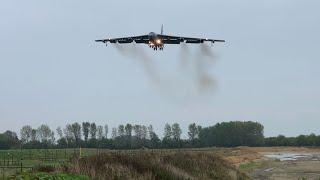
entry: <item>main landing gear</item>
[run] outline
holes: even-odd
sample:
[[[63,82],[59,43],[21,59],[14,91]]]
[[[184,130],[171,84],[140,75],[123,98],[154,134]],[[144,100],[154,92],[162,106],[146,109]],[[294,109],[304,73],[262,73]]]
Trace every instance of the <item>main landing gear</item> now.
[[[157,46],[153,45],[149,45],[149,47],[156,51],[159,49],[159,50],[163,51],[164,46],[162,45]]]

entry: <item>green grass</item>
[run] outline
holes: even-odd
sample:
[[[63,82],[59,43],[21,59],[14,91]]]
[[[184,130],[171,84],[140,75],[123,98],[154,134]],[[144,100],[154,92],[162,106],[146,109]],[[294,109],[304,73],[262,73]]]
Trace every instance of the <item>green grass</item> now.
[[[64,173],[21,173],[23,174],[15,175],[11,176],[6,179],[25,179],[30,180],[34,179],[53,180],[89,180],[89,177],[81,175],[70,174]]]
[[[14,150],[0,150],[0,167],[8,167],[4,169],[0,168],[0,178],[7,177],[11,175],[17,174],[17,172],[21,172],[21,164],[23,171],[29,171],[37,168],[43,166],[49,166],[56,167],[60,165],[61,163],[66,162],[75,154],[79,155],[79,149],[21,149]],[[88,155],[93,152],[88,150],[88,152],[84,152]]]
[[[269,166],[271,162],[265,161],[250,161],[242,164],[240,164],[239,168],[240,170],[245,172],[249,172],[256,169],[259,169]]]

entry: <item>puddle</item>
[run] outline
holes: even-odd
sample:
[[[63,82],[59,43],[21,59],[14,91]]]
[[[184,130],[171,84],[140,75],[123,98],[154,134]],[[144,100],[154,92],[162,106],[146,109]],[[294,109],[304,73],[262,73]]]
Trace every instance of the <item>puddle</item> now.
[[[295,161],[301,159],[311,159],[313,156],[313,154],[309,153],[268,153],[264,154],[265,157],[273,159],[277,159],[281,161]]]
[[[267,168],[269,169],[265,169],[264,172],[270,172],[275,168]]]

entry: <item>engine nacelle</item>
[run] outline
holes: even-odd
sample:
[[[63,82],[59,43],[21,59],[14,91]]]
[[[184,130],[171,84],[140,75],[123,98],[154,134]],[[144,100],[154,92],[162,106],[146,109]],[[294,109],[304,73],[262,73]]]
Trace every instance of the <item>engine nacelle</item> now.
[[[146,43],[146,41],[141,39],[140,41],[140,39],[136,39],[135,42],[138,43]]]
[[[201,40],[187,40],[186,43],[202,43]]]
[[[164,40],[163,43],[166,44],[180,44],[181,42],[181,40],[179,39],[175,40]]]
[[[122,44],[123,43],[132,43],[134,41],[131,39],[120,39],[122,40],[118,40],[118,43]]]

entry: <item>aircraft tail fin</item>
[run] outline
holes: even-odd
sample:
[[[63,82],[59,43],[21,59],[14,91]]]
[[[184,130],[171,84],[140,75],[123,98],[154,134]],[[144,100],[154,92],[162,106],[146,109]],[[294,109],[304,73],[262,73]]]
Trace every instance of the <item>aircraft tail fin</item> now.
[[[161,36],[163,33],[163,25],[162,23],[161,30]]]

